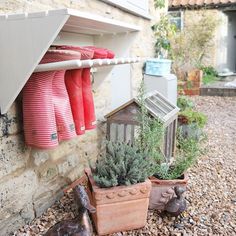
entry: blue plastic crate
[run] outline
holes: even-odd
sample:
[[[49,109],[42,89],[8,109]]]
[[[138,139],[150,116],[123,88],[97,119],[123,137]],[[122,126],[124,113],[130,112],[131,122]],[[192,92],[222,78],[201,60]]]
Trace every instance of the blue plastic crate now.
[[[171,60],[165,59],[158,59],[154,58],[146,61],[145,72],[145,74],[150,75],[159,76],[163,76],[169,74],[170,74],[171,66]]]

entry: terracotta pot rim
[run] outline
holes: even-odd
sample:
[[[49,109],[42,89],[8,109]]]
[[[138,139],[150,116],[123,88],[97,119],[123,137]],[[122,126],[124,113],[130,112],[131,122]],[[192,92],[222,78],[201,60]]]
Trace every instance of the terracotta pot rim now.
[[[181,183],[179,184],[184,184],[188,182],[188,177],[187,173],[182,174],[184,175],[184,178],[183,179],[179,179],[165,180],[159,179],[153,176],[149,177],[149,178],[153,184],[154,183],[161,185],[172,184],[176,184]]]

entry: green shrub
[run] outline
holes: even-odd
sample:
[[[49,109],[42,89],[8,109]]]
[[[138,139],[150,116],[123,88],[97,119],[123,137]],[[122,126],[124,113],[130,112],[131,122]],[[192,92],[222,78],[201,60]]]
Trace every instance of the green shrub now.
[[[155,55],[156,57],[167,58],[168,54],[168,51],[169,53],[171,49],[170,38],[174,36],[177,30],[175,25],[170,23],[169,19],[167,15],[161,15],[159,22],[158,22],[151,27],[154,33],[154,36],[156,40],[155,45]]]
[[[186,109],[191,108],[191,110],[194,106],[194,103],[189,99],[185,96],[179,96],[177,100],[177,105],[180,109],[180,111],[182,111]]]
[[[138,183],[143,182],[152,174],[152,162],[145,153],[140,151],[137,147],[133,146],[123,143],[116,143],[109,141],[107,144],[106,153],[105,157],[101,158],[97,160],[96,165],[94,169],[92,168],[93,177],[95,181],[100,187],[105,188],[116,186],[125,185],[129,185]]]
[[[203,75],[202,81],[204,85],[211,84],[215,82],[216,80],[217,82],[217,78],[215,76],[209,75],[205,75],[204,77]]]
[[[179,113],[179,117],[183,117],[186,121],[187,124],[196,123],[196,124],[199,128],[203,128],[205,125],[207,121],[207,117],[203,113],[195,111],[189,108],[188,108],[184,110]]]
[[[179,137],[177,146],[178,146],[176,157],[174,161],[174,162],[169,165],[165,164],[167,163],[162,163],[156,166],[156,172],[155,176],[159,178],[160,179],[177,179],[181,177],[185,171],[195,164],[195,163],[197,159],[200,154],[200,150],[198,142],[194,139],[187,139],[181,138]]]
[[[213,68],[215,67],[210,66],[204,67],[206,66],[200,66],[200,68],[203,72],[203,78],[202,80],[204,85],[213,83],[214,82],[218,80],[218,72]]]
[[[139,93],[138,100],[141,106],[141,112],[137,118],[141,124],[140,131],[136,140],[136,144],[140,147],[143,152],[147,152],[148,156],[152,159],[151,165],[152,171],[150,172],[159,178],[164,179],[175,179],[180,177],[190,166],[194,164],[196,159],[198,156],[198,144],[196,140],[192,139],[184,139],[179,133],[177,137],[178,139],[178,145],[179,149],[174,162],[172,164],[165,156],[162,151],[164,136],[164,128],[162,123],[157,119],[150,117],[146,109],[144,100],[145,96],[143,83],[140,88]],[[185,97],[182,98],[183,107],[192,107],[193,105],[190,100]]]
[[[157,9],[161,9],[165,7],[165,0],[154,0],[154,7]]]
[[[156,161],[157,162],[162,159],[163,159],[163,155],[161,151],[161,147],[163,143],[164,131],[163,123],[158,119],[155,119],[149,115],[145,105],[145,91],[144,84],[142,81],[141,87],[140,85],[139,92],[138,101],[140,105],[141,111],[138,113],[137,118],[138,123],[139,122],[140,126],[138,130],[138,134],[135,140],[136,145],[144,152],[148,152],[149,157]]]
[[[209,75],[217,77],[218,76],[218,72],[216,71],[214,67],[210,66],[200,66],[200,68],[203,72],[203,75]]]

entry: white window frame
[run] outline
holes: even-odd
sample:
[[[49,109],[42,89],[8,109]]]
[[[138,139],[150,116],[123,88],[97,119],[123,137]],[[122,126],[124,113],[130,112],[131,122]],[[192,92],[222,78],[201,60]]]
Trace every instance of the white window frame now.
[[[168,15],[171,16],[171,13],[174,13],[179,12],[180,14],[180,18],[179,16],[180,20],[180,30],[182,31],[184,27],[184,12],[182,11],[168,11]]]
[[[133,14],[150,20],[151,18],[151,17],[149,13],[149,1],[147,0],[100,0],[106,3],[117,7],[123,10]]]

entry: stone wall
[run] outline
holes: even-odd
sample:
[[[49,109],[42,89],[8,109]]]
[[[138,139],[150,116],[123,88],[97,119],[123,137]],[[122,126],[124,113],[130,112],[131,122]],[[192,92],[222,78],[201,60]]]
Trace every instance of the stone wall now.
[[[0,116],[0,236],[6,236],[24,224],[38,216],[62,195],[62,189],[76,179],[82,174],[84,167],[88,165],[88,159],[94,160],[100,152],[105,136],[105,123],[100,121],[96,130],[86,132],[86,134],[78,137],[69,141],[63,142],[56,148],[48,151],[35,149],[25,146],[24,140],[22,120],[21,96],[20,94],[14,103],[6,114]],[[0,13],[9,13],[28,12],[68,7],[101,15],[141,26],[142,30],[138,35],[131,49],[131,56],[151,57],[154,53],[153,46],[154,41],[150,27],[154,22],[125,12],[97,0],[42,0],[38,1],[30,0],[10,0],[6,1],[1,1],[0,9]],[[97,114],[105,115],[110,103],[110,98],[109,81],[105,81],[95,92],[95,105]],[[142,77],[142,62],[131,66],[132,81],[134,94],[135,94]],[[153,8],[153,0],[149,1],[150,12],[155,21],[160,15]]]

